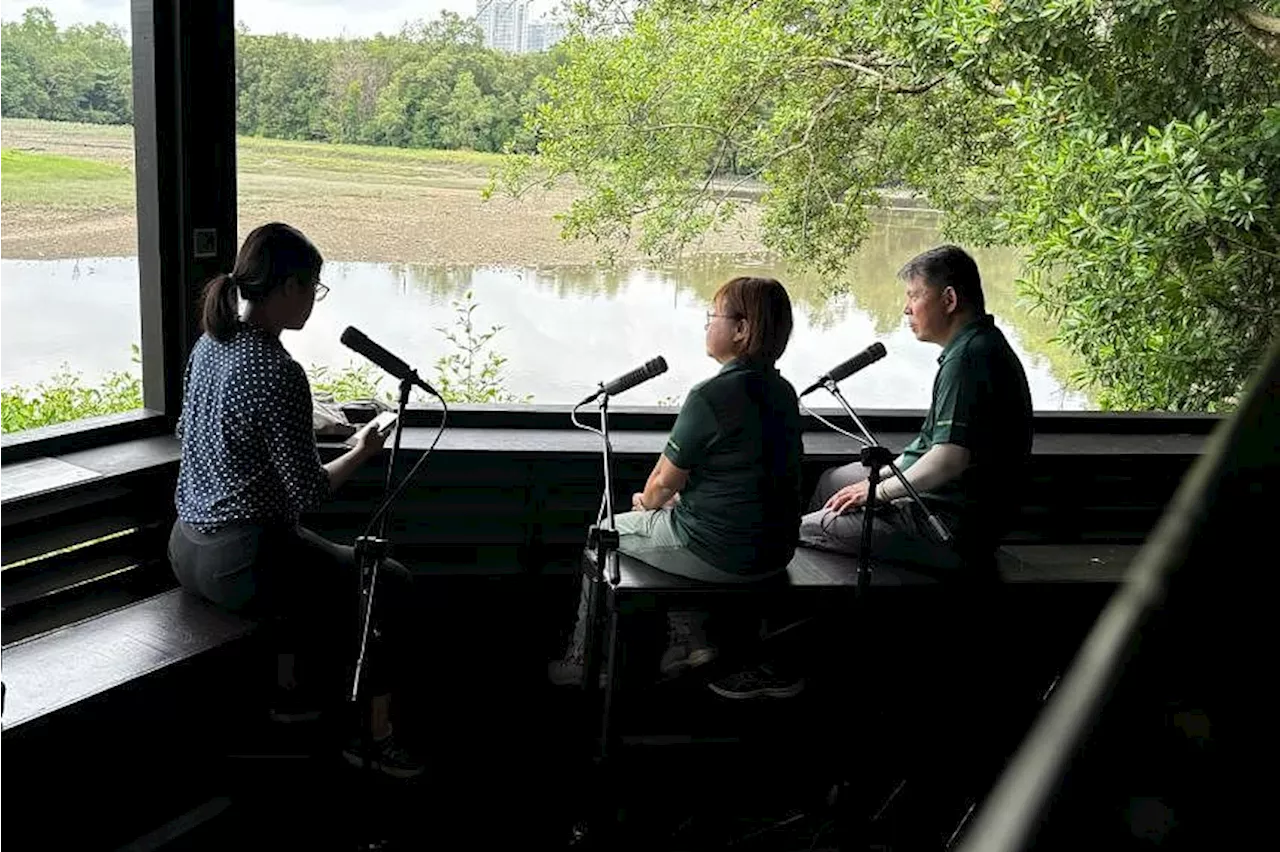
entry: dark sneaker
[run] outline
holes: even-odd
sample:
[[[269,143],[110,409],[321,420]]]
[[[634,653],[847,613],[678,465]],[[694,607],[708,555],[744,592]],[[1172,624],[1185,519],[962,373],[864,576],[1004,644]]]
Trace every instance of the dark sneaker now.
[[[660,660],[660,670],[663,676],[670,678],[680,675],[694,668],[708,664],[717,658],[719,652],[707,640],[702,627],[702,621],[705,616],[701,613],[672,611],[668,613],[668,647]]]
[[[757,667],[729,675],[707,685],[717,695],[730,699],[779,698],[788,698],[799,694],[805,686],[803,678],[792,678],[781,676],[765,664]]]
[[[371,743],[370,761],[373,769],[393,778],[406,779],[415,777],[425,772],[425,766],[397,743],[392,734],[381,740],[376,740]],[[344,758],[352,765],[358,768],[364,769],[363,742],[358,738],[349,743],[343,752]]]
[[[271,721],[283,724],[291,724],[312,722],[318,720],[322,714],[317,701],[299,689],[278,689],[268,712]]]

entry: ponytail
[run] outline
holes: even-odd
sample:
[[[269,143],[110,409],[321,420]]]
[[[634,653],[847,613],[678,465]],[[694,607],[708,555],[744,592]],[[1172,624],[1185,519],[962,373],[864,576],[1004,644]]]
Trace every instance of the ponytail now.
[[[201,329],[215,339],[226,342],[233,337],[238,323],[239,303],[235,281],[231,275],[223,273],[210,280],[204,289],[202,311]]]
[[[235,336],[239,322],[239,301],[242,297],[250,303],[261,302],[291,279],[308,282],[316,282],[324,259],[309,239],[298,230],[284,223],[273,222],[262,225],[252,230],[241,245],[232,272],[213,277],[204,288],[201,323],[201,329],[212,338],[226,343]]]

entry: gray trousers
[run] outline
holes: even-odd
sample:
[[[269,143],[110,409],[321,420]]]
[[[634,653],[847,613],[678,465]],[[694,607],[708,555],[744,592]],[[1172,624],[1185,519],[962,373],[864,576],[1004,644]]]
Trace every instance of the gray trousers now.
[[[750,575],[736,574],[717,568],[689,551],[675,527],[671,508],[627,512],[615,515],[615,526],[620,535],[619,550],[665,572],[702,582],[732,584],[758,582],[776,577],[781,571]],[[587,613],[591,587],[589,577],[583,576],[574,630],[570,643],[570,656],[580,654],[584,645],[587,626]],[[694,632],[701,636],[708,613],[692,610],[668,611],[668,620],[673,629],[678,625],[682,630]]]
[[[675,528],[672,509],[667,508],[627,512],[615,516],[615,524],[620,536],[620,551],[638,558],[662,571],[702,582],[727,584],[756,582],[774,576],[777,572],[744,575],[725,571],[710,564],[689,551]]]
[[[359,569],[352,547],[336,544],[303,527],[234,523],[214,533],[203,533],[178,520],[171,530],[168,553],[176,577],[183,587],[224,609],[269,618],[278,652],[304,651],[305,661],[327,678],[342,672],[344,664],[354,661],[359,642]],[[409,571],[397,561],[388,559],[381,563],[374,600],[375,635],[372,639],[364,691],[371,695],[381,695],[410,672],[408,634],[412,619],[412,578]]]
[[[872,519],[872,552],[876,557],[890,561],[943,569],[957,569],[962,561],[954,549],[937,541],[929,531],[927,519],[909,499],[903,498],[886,504],[878,503]],[[860,462],[827,469],[820,477],[809,507],[809,512],[802,517],[800,531],[801,546],[857,555],[861,548],[865,510],[859,509],[837,514],[822,508],[829,498],[842,488],[867,479],[867,470]]]

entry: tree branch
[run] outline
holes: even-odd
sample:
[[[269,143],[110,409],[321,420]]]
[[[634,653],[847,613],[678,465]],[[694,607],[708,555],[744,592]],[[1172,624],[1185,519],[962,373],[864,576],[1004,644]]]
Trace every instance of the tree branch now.
[[[843,58],[827,56],[819,58],[820,64],[853,70],[876,78],[882,81],[889,81],[889,77],[866,62]],[[895,94],[922,94],[937,86],[945,79],[945,75],[941,75],[927,82],[914,84],[905,84],[883,85],[877,87],[878,91]],[[892,64],[884,67],[897,67]]]
[[[1280,62],[1280,18],[1269,15],[1251,4],[1245,3],[1227,13],[1227,17],[1240,33],[1263,53],[1273,61]]]
[[[1280,36],[1280,18],[1267,13],[1251,3],[1246,2],[1237,7],[1236,14],[1250,26],[1263,32],[1273,35]]]

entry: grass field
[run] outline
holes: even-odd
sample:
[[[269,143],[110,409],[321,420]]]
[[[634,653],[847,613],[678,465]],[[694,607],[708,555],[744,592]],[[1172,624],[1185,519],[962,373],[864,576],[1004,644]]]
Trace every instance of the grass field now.
[[[561,241],[554,214],[566,208],[572,197],[568,188],[520,203],[503,197],[484,202],[480,194],[502,155],[288,141],[239,136],[237,150],[240,236],[254,225],[273,220],[289,221],[308,233],[330,259],[458,264],[537,265],[591,263],[600,255],[595,245]],[[137,254],[132,128],[6,118],[0,125],[3,167],[0,171],[0,255],[11,258],[48,258],[86,256],[127,256]],[[704,250],[720,253],[760,252],[755,237],[727,234],[709,238]],[[741,230],[754,235],[754,224],[747,216]]]

